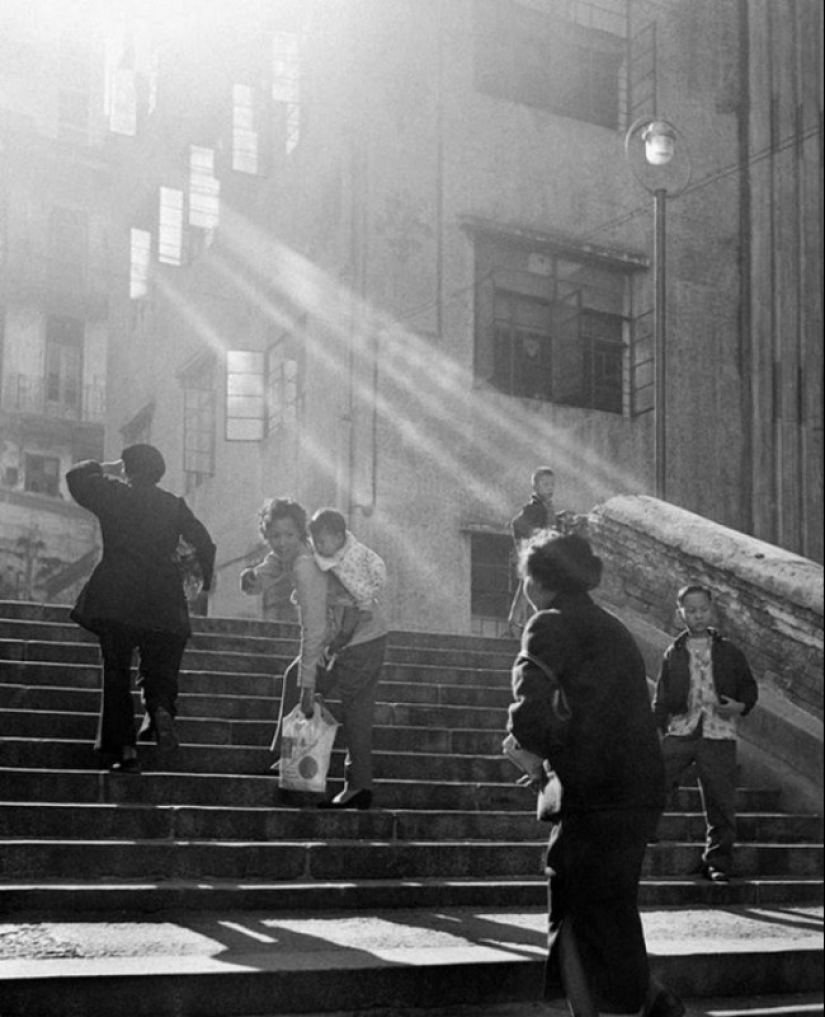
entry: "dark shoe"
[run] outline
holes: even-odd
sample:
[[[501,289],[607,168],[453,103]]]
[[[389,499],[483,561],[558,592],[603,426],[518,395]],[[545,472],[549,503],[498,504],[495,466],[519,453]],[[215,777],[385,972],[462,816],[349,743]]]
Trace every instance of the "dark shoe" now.
[[[712,866],[704,865],[702,871],[702,877],[713,883],[722,884],[726,884],[730,882],[730,877],[728,873]]]
[[[683,1017],[686,1011],[684,1004],[680,998],[667,988],[661,987],[656,993],[651,1003],[644,1008],[644,1017]]]
[[[114,773],[131,774],[141,774],[141,766],[139,760],[135,757],[127,759],[114,762],[110,767],[110,771]]]
[[[164,707],[158,707],[154,713],[154,724],[156,732],[157,744],[159,748],[164,750],[177,749],[179,745],[178,737],[176,732],[174,720],[169,712]]]
[[[318,804],[318,808],[335,810],[348,809],[368,810],[371,806],[373,798],[373,794],[371,790],[367,789],[362,789],[352,793],[344,792],[334,798],[324,800]]]

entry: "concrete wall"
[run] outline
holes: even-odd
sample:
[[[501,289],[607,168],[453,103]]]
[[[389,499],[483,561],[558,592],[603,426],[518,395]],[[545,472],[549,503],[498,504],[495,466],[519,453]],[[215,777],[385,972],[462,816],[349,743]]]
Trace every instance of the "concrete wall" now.
[[[604,578],[598,594],[605,604],[616,609],[632,628],[646,655],[650,674],[655,676],[664,649],[680,629],[674,601],[679,587],[689,582],[702,582],[715,591],[716,625],[744,650],[760,687],[760,701],[754,712],[741,722],[742,757],[752,776],[780,776],[790,800],[822,809],[823,764],[823,568],[816,563],[648,497],[616,497],[599,506],[577,523],[604,561]]]
[[[753,530],[756,535],[819,561],[823,561],[822,298],[822,151],[823,5],[816,0],[798,0],[784,8],[768,0],[752,0],[747,5],[750,91],[744,169],[750,196],[746,209],[748,254],[744,344],[751,380],[748,413],[749,472],[745,479],[752,492]]]
[[[507,531],[507,521],[529,493],[529,474],[542,461],[557,470],[559,507],[581,512],[613,494],[652,490],[652,417],[618,415],[507,396],[479,383],[473,374],[476,275],[473,239],[462,225],[467,216],[543,231],[640,255],[651,250],[651,198],[634,180],[625,160],[622,133],[482,94],[474,86],[473,3],[356,2],[325,4],[323,26],[306,39],[308,124],[300,145],[264,191],[259,204],[264,242],[247,231],[245,250],[256,267],[295,258],[298,279],[280,271],[282,297],[304,303],[315,360],[307,369],[304,411],[297,436],[280,433],[262,444],[262,489],[290,491],[310,506],[334,504],[348,512],[353,530],[389,560],[389,609],[394,624],[438,631],[470,631],[470,529]],[[731,526],[739,519],[742,459],[739,422],[737,180],[725,174],[699,195],[686,195],[670,207],[670,498]],[[663,15],[660,35],[661,99],[694,145],[694,173],[713,177],[727,162],[736,113],[719,99],[729,86],[729,69],[720,54],[735,26],[727,4],[676,5],[671,17]],[[650,285],[643,272],[630,286],[634,314],[650,306]],[[695,430],[681,421],[712,418],[716,426]],[[687,60],[682,42],[688,29],[696,46]],[[552,14],[553,4],[533,3]]]

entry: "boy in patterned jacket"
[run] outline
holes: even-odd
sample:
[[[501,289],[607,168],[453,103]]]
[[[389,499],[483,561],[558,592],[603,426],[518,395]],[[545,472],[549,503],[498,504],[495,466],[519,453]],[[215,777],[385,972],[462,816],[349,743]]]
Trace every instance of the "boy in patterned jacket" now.
[[[738,718],[748,714],[757,702],[758,689],[745,656],[740,649],[710,626],[713,609],[712,592],[700,583],[682,587],[677,596],[678,610],[686,628],[664,653],[653,702],[654,717],[661,734],[668,792],[678,786],[679,779],[692,763],[697,763],[699,783],[707,825],[707,839],[702,861],[702,875],[713,882],[726,883],[730,879],[735,836],[736,750]]]

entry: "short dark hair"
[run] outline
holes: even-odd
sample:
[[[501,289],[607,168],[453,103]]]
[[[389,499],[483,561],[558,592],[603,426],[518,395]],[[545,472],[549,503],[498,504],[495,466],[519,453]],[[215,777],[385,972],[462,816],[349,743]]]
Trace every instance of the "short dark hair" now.
[[[531,479],[532,486],[535,486],[538,480],[543,476],[549,476],[554,477],[555,475],[553,470],[547,466],[540,466],[534,470]]]
[[[129,446],[122,451],[121,456],[125,473],[131,480],[152,485],[157,484],[164,475],[166,467],[164,459],[159,450],[150,444],[138,443]]]
[[[297,502],[288,497],[268,499],[262,506],[258,513],[259,530],[262,537],[266,538],[269,530],[275,521],[282,518],[292,519],[298,530],[302,540],[307,540],[307,517],[305,509]]]
[[[332,508],[321,508],[314,513],[309,523],[309,530],[312,536],[316,537],[323,532],[328,532],[338,536],[345,536],[347,528],[346,520],[342,513]]]
[[[520,574],[525,577],[530,576],[546,589],[558,592],[584,592],[595,588],[600,584],[602,573],[602,560],[594,554],[588,540],[576,534],[563,535],[553,531],[544,531],[529,541],[520,554]]]
[[[710,588],[700,583],[691,583],[680,588],[677,594],[677,605],[682,606],[686,597],[693,593],[700,593],[705,595],[709,602],[713,603],[713,596]]]

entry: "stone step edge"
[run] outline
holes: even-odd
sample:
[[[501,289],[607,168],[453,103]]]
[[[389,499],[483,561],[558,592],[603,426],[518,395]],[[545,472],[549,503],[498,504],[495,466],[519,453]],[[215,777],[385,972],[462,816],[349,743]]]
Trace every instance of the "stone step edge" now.
[[[755,997],[732,997],[701,1000],[696,998],[683,999],[687,1017],[817,1017],[825,1013],[825,1000],[822,993],[771,994]],[[516,1003],[460,1005],[430,1008],[405,1007],[402,1014],[395,1008],[374,1008],[369,1011],[370,1017],[570,1017],[567,1005],[561,1001],[556,1003],[521,1001]],[[363,1011],[331,1011],[326,1017],[364,1017]],[[281,1015],[281,1017],[300,1017],[295,1013]],[[271,1017],[271,1015],[254,1015],[254,1017]]]
[[[510,888],[546,886],[546,876],[536,874],[531,876],[457,877],[441,877],[423,876],[414,878],[333,880],[267,880],[262,878],[232,879],[213,877],[206,879],[123,879],[89,882],[55,879],[7,878],[0,880],[0,893],[34,891],[76,893],[89,895],[109,891],[138,893],[148,891],[192,892],[205,896],[216,890],[261,891],[275,894],[300,891],[337,893],[354,889],[423,888],[433,889],[454,887],[487,889],[492,886]],[[746,885],[808,886],[819,891],[823,881],[817,877],[765,876],[750,878],[738,878],[727,887]],[[707,884],[697,875],[680,876],[643,876],[640,881],[643,886],[680,887]],[[815,894],[810,901],[812,906],[819,903]]]
[[[117,780],[127,779],[99,766],[86,768],[72,767],[67,768],[20,766],[0,766],[0,775],[16,775],[20,774],[61,777],[65,776],[100,777]],[[240,773],[206,773],[198,771],[158,770],[145,771],[141,776],[160,776],[178,778],[186,777],[201,780],[218,779],[243,779],[273,782],[273,776],[263,773],[246,774]],[[431,784],[467,787],[485,786],[494,789],[499,787],[514,788],[514,781],[488,783],[459,781],[423,781],[407,779],[384,779],[378,778],[376,784],[409,785]],[[736,790],[744,793],[774,795],[776,789],[759,785],[741,785]],[[696,785],[685,785],[680,787],[680,791],[698,794],[699,790]],[[75,740],[69,744],[88,746],[88,741],[79,742]],[[199,749],[203,747],[220,748],[225,746],[207,746],[193,745],[192,748]],[[19,741],[45,741],[42,739],[15,739]],[[251,748],[258,750],[260,747],[239,747],[247,751]],[[3,737],[4,741],[14,740]]]
[[[64,987],[91,1002],[95,995],[121,995],[141,984],[147,992],[161,993],[169,977],[175,979],[175,1003],[198,984],[201,992],[210,984],[231,999],[231,988],[278,986],[269,1013],[288,1013],[299,985],[308,989],[297,1009],[305,1012],[329,1009],[332,999],[373,1007],[381,1003],[444,1003],[445,997],[431,991],[436,985],[452,993],[451,1002],[473,1001],[468,990],[472,982],[472,997],[499,1001],[539,997],[545,954],[543,931],[547,919],[543,908],[523,910],[517,915],[506,909],[442,909],[353,915],[279,916],[253,925],[245,912],[209,913],[200,920],[106,924],[106,954],[91,957],[25,959],[25,942],[20,942],[13,964],[0,964],[0,983],[11,1001],[32,981],[40,998],[47,985],[57,993]],[[766,981],[786,993],[790,988],[816,992],[822,988],[823,945],[812,930],[778,938],[760,924],[761,917],[751,909],[727,909],[721,923],[697,934],[695,909],[667,909],[642,913],[653,972],[681,993],[738,994],[746,983],[753,991],[767,991]],[[163,953],[140,950],[142,929],[154,945],[163,936]],[[793,985],[777,985],[775,979],[793,967]],[[200,953],[186,950],[194,934],[202,944]],[[121,1014],[150,1012],[135,1004],[135,1009],[117,1007]],[[31,1012],[10,1005],[6,1017]],[[687,936],[674,935],[674,926],[684,925]],[[474,996],[482,982],[489,995]],[[48,932],[50,923],[31,923]],[[173,1013],[165,1004],[154,1013]],[[117,956],[128,944],[130,956]],[[498,982],[504,992],[489,990]],[[232,941],[244,943],[233,952]]]
[[[323,838],[297,837],[274,840],[215,838],[174,838],[130,837],[94,838],[36,837],[16,836],[0,838],[0,847],[63,845],[67,847],[95,846],[172,847],[195,849],[211,847],[241,849],[249,847],[279,849],[330,847],[334,846],[365,847],[367,842],[359,839],[343,837]],[[381,847],[402,850],[411,849],[462,848],[468,851],[498,849],[526,850],[531,848],[546,849],[547,835],[535,839],[513,840],[470,839],[462,838],[436,840],[371,838],[368,843],[371,848]],[[822,852],[825,847],[823,842],[807,842],[748,841],[737,843],[740,851]],[[656,846],[674,851],[695,851],[701,849],[702,843],[697,840],[666,840]]]
[[[121,814],[127,810],[142,812],[179,811],[186,810],[217,814],[236,813],[269,814],[276,806],[280,812],[291,812],[301,815],[302,809],[268,805],[250,805],[232,806],[169,802],[157,803],[136,801],[86,802],[53,801],[40,799],[32,800],[10,800],[0,800],[0,809],[32,808],[85,810],[92,811],[106,810]],[[480,814],[478,809],[428,809],[386,806],[376,807],[374,811],[382,815],[412,816],[418,818],[443,816],[447,810],[451,818],[475,817]],[[793,820],[817,818],[804,813],[738,811],[736,819]],[[533,809],[494,809],[483,811],[485,817],[527,818],[534,815]],[[702,810],[670,810],[662,813],[662,819],[676,817],[687,820],[705,818]],[[83,774],[90,771],[75,771]]]

